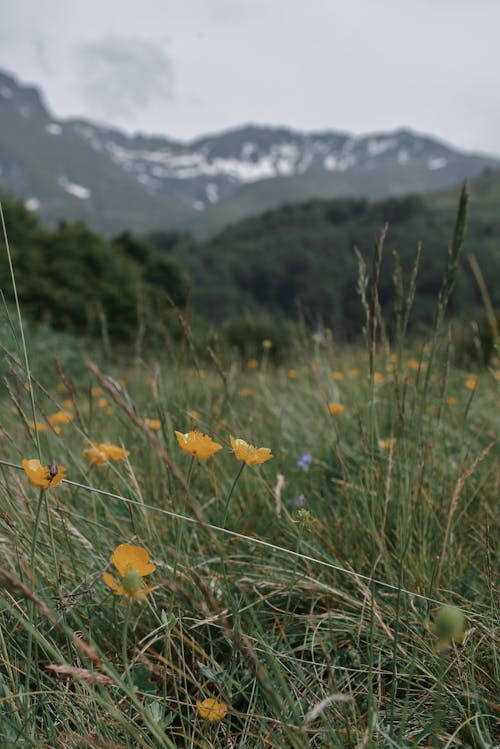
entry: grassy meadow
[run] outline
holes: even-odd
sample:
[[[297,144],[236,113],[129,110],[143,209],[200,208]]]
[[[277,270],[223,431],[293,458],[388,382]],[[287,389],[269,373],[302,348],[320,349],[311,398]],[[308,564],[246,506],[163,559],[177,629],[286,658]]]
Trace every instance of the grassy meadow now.
[[[457,271],[465,208],[462,204],[436,309],[434,330],[417,342],[406,338],[406,326],[419,279],[403,294],[390,343],[377,300],[377,280],[383,241],[377,244],[371,273],[361,264],[359,287],[366,316],[365,344],[339,347],[328,332],[299,334],[286,363],[275,364],[272,340],[264,339],[254,358],[243,358],[227,347],[206,351],[186,326],[176,354],[87,357],[61,337],[22,326],[22,307],[4,323],[0,444],[0,746],[45,749],[197,747],[210,748],[478,747],[498,747],[498,601],[495,585],[495,544],[498,539],[498,360],[493,356],[488,366],[461,368],[455,362],[456,338],[444,315]]]

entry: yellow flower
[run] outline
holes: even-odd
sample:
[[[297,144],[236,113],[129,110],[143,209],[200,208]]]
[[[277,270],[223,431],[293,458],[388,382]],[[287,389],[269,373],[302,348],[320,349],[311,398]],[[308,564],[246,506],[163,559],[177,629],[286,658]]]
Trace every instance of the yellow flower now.
[[[360,376],[361,370],[358,368],[352,368],[354,369],[350,369],[348,373],[350,378],[356,378]]]
[[[384,375],[381,373],[376,371],[374,374],[374,382],[377,383],[382,383],[385,379]]]
[[[230,442],[237,459],[249,465],[258,465],[265,462],[273,457],[270,448],[257,448],[240,439],[235,439],[231,434],[230,438]]]
[[[250,358],[247,363],[247,366],[251,369],[257,369],[259,365],[258,360],[254,358]]]
[[[394,437],[389,437],[391,438],[383,439],[379,439],[378,444],[380,449],[386,451],[388,451],[394,447],[396,443],[396,438]]]
[[[197,371],[197,375],[199,379],[206,379],[207,375],[207,373],[205,369],[202,368]]]
[[[96,386],[95,386],[91,388],[91,395],[95,397],[100,395],[102,394],[102,390],[100,387]]]
[[[448,405],[452,406],[457,404],[458,400],[457,398],[453,396],[449,396],[447,399],[447,401]]]
[[[115,550],[110,559],[121,578],[120,582],[116,581],[111,573],[103,573],[102,578],[106,585],[112,589],[116,595],[121,595],[140,600],[145,600],[146,596],[154,588],[144,584],[143,577],[152,573],[157,568],[149,560],[149,554],[146,549],[128,544],[121,544]]]
[[[84,456],[87,461],[92,464],[97,465],[103,465],[108,461],[108,456],[101,450],[101,446],[96,443],[92,443],[91,446],[84,451]]]
[[[345,377],[343,373],[339,371],[332,371],[331,374],[332,379],[336,381],[342,381],[344,378]]]
[[[29,423],[30,427],[32,430],[36,430],[38,432],[42,432],[45,430],[45,426],[37,421],[36,425],[35,422],[31,421]]]
[[[332,402],[328,404],[328,407],[331,415],[338,415],[342,414],[345,410],[345,406],[341,404],[333,402]]]
[[[184,434],[177,431],[175,432],[179,445],[184,452],[202,460],[207,460],[223,447],[214,441],[207,435],[202,434],[199,430],[195,430]]]
[[[407,362],[407,367],[410,369],[414,370],[418,370],[420,366],[418,360],[414,358],[410,358]]]
[[[123,448],[110,443],[100,443],[98,446],[99,450],[105,454],[108,459],[115,460],[120,460],[126,458],[131,452]]]
[[[157,419],[145,418],[144,421],[145,425],[146,425],[151,429],[157,431],[161,429],[161,421]]]
[[[106,398],[102,397],[98,400],[97,404],[99,408],[107,408],[108,404],[108,400]]]
[[[287,374],[290,379],[296,379],[298,378],[298,374],[297,370],[293,369],[290,369]]]
[[[226,716],[228,709],[226,704],[218,701],[214,698],[208,698],[201,701],[197,701],[197,710],[200,717],[212,721],[220,721]]]
[[[397,363],[399,360],[399,355],[397,354],[391,354],[389,358],[392,363]]]
[[[255,391],[250,388],[242,388],[240,392],[243,398],[244,397],[248,398],[249,397],[254,397],[255,395]]]
[[[476,376],[470,376],[464,383],[466,388],[471,391],[476,389],[478,384],[478,380]]]
[[[51,425],[58,424],[67,424],[71,422],[74,418],[74,416],[71,412],[67,411],[59,411],[48,417],[48,420]]]
[[[39,459],[26,459],[21,462],[28,477],[29,481],[33,486],[45,489],[52,488],[61,482],[66,477],[66,468],[62,466],[58,466],[56,462],[52,461],[48,466],[42,466]]]
[[[62,404],[65,409],[70,409],[74,408],[74,404],[73,400],[69,399],[64,399],[66,400],[63,400]]]

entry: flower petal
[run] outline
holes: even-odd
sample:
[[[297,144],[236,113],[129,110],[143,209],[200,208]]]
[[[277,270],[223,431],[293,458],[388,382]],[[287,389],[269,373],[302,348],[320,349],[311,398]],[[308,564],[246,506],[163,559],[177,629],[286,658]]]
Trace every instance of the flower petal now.
[[[128,570],[135,569],[142,576],[150,574],[156,569],[155,565],[149,562],[149,554],[146,549],[128,544],[121,544],[115,550],[109,561],[113,563],[121,577],[124,577]]]

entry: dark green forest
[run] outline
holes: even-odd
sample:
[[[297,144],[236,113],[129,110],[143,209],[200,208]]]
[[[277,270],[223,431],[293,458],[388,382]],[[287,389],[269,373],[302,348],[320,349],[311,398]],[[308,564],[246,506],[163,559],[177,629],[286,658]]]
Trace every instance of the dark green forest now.
[[[419,244],[421,248],[416,302],[412,318],[413,331],[419,332],[431,322],[453,231],[460,190],[421,197],[412,196],[371,203],[365,200],[317,200],[282,207],[236,223],[205,242],[168,230],[140,237],[126,231],[109,241],[81,224],[61,221],[56,230],[48,229],[18,201],[6,197],[2,202],[20,300],[29,318],[78,335],[99,336],[105,331],[111,338],[122,341],[133,339],[141,325],[149,331],[164,323],[171,311],[167,294],[183,309],[189,299],[190,313],[216,325],[245,316],[268,317],[278,321],[303,319],[310,326],[324,325],[333,329],[336,338],[353,339],[360,334],[364,315],[358,292],[358,252],[365,258],[369,273],[373,245],[383,226],[387,225],[379,293],[386,319],[393,319],[395,267],[401,265],[403,282],[407,289]],[[500,178],[496,172],[473,183],[462,266],[449,308],[450,315],[464,319],[479,313],[483,301],[468,261],[468,255],[475,255],[495,307],[500,305],[500,246]],[[13,301],[13,290],[5,251],[0,264],[0,283],[7,302]]]

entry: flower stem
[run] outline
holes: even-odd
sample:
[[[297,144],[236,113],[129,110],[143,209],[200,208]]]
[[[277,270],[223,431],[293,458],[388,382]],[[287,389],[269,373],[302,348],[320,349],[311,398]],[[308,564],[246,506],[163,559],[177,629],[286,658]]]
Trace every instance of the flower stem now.
[[[237,483],[240,477],[245,466],[245,463],[243,462],[234,480],[228,495],[226,499],[222,517],[221,526],[225,527],[228,512],[229,504],[231,498]]]
[[[131,688],[133,688],[133,684],[130,669],[127,650],[128,640],[128,629],[132,602],[128,601],[127,603],[122,636],[122,657],[124,673],[124,681],[128,682]]]

